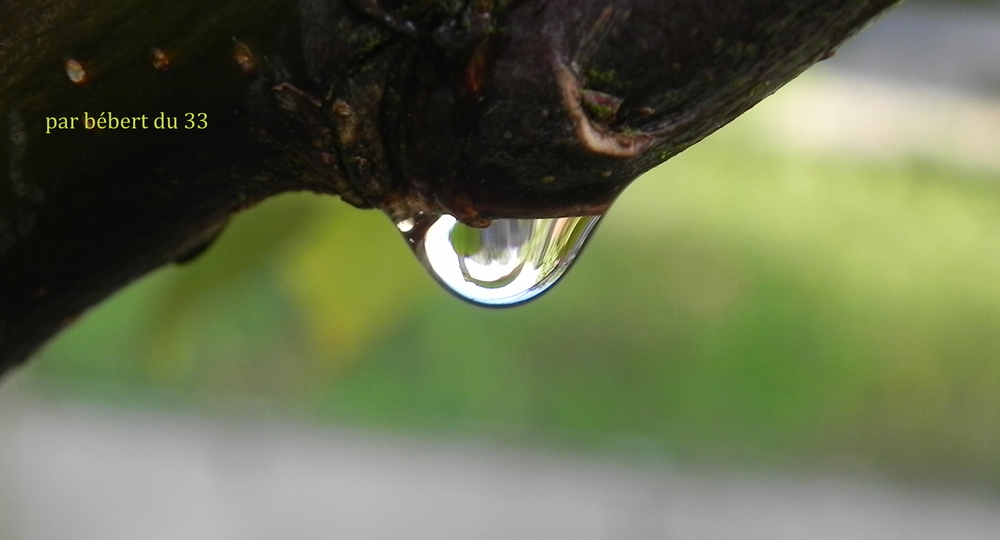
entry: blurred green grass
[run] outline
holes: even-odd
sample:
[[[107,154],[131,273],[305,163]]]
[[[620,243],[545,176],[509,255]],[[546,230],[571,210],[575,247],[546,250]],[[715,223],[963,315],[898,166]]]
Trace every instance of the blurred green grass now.
[[[102,305],[45,350],[29,369],[37,391],[124,403],[221,410],[238,409],[379,428],[516,443],[542,444],[682,464],[873,470],[903,476],[1000,485],[1000,175],[910,156],[876,160],[849,155],[796,153],[773,142],[754,111],[638,181],[622,196],[564,282],[536,303],[499,312],[465,305],[438,288],[419,266],[387,219],[375,212],[360,212],[332,199],[306,195],[282,196],[238,218],[215,247],[189,267],[162,270]]]

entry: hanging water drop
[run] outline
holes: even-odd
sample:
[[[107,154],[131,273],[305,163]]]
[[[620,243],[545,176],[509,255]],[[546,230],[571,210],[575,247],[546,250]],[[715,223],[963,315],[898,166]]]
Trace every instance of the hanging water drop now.
[[[473,303],[488,306],[511,306],[533,299],[554,285],[565,273],[578,255],[601,216],[530,219],[497,219],[487,228],[467,227],[448,214],[439,216],[425,216],[400,221],[396,224],[423,265],[438,282],[458,296]]]
[[[401,220],[396,223],[397,227],[400,231],[400,232],[405,234],[409,233],[413,230],[416,225],[416,219],[412,218],[408,218]]]
[[[84,66],[78,60],[71,58],[67,58],[64,63],[64,68],[67,76],[72,83],[78,86],[85,86],[89,81],[90,77]]]

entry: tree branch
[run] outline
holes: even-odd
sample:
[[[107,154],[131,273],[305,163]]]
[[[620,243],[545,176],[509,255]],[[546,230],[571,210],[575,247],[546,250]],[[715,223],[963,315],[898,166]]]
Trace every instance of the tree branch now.
[[[81,312],[129,282],[162,265],[195,257],[222,230],[230,215],[276,193],[299,190],[336,194],[355,206],[380,208],[396,218],[449,212],[470,225],[486,225],[492,218],[601,214],[630,181],[724,125],[820,59],[897,0],[381,0],[179,0],[171,3],[140,0],[8,0],[0,19],[0,370],[16,365]],[[176,130],[156,123],[177,119]]]

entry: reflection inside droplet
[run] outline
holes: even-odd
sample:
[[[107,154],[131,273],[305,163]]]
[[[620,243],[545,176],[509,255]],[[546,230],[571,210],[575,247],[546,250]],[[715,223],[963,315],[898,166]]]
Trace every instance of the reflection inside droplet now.
[[[399,221],[397,225],[422,263],[436,280],[456,295],[473,303],[490,306],[508,306],[522,303],[537,297],[560,279],[575,259],[599,220],[599,216],[592,216],[534,219],[498,219],[485,229],[473,228],[462,224],[449,214]]]

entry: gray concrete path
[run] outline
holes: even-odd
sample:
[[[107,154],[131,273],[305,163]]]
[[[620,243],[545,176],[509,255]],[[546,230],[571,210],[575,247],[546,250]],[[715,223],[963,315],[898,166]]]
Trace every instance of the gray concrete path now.
[[[0,394],[0,538],[7,540],[302,539],[645,539],[710,540],[852,539],[1000,539],[1000,501],[952,492],[908,491],[881,484],[832,478],[808,479],[693,474],[637,468],[536,453],[372,435],[314,426],[185,417],[43,402]]]

